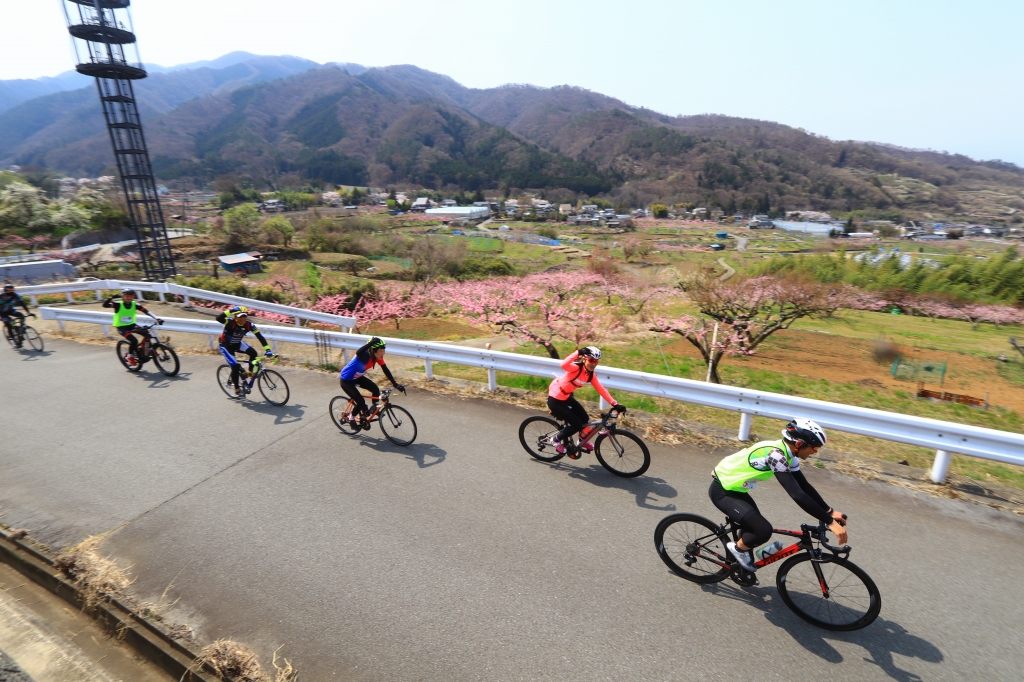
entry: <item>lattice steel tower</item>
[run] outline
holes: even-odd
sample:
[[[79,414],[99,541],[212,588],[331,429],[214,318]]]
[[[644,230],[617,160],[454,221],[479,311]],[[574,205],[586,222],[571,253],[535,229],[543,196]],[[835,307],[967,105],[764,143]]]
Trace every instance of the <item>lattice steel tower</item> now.
[[[62,0],[68,30],[72,37],[77,61],[76,70],[85,75],[95,77],[105,119],[121,178],[132,226],[135,232],[141,261],[146,277],[151,280],[163,280],[175,275],[175,267],[132,85],[133,81],[148,76],[139,57],[129,9],[130,0]]]

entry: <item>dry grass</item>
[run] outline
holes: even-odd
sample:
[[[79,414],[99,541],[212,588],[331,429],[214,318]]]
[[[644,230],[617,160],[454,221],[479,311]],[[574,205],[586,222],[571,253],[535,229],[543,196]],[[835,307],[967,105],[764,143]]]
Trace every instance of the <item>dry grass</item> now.
[[[205,647],[190,668],[190,672],[198,671],[204,665],[213,669],[220,678],[232,682],[297,682],[298,676],[290,662],[282,657],[284,665],[278,665],[278,648],[273,655],[272,664],[275,670],[273,677],[263,669],[258,660],[258,656],[252,649],[231,640],[221,639]]]
[[[56,566],[63,575],[73,582],[82,597],[85,607],[90,608],[101,602],[125,596],[125,591],[133,582],[123,570],[112,560],[101,556],[97,551],[103,536],[91,536],[82,542],[67,550],[56,559]]]

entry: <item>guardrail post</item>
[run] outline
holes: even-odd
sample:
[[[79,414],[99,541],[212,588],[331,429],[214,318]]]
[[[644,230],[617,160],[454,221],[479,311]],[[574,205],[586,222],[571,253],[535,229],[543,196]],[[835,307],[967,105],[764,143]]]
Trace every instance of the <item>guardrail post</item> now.
[[[37,297],[34,295],[30,295],[30,299],[33,306],[38,307]]]
[[[933,482],[939,484],[945,481],[951,461],[951,455],[948,451],[942,450],[937,450],[935,459],[930,473],[930,477]]]
[[[743,441],[749,440],[750,436],[752,421],[752,415],[749,413],[741,412],[741,418],[738,433],[738,440]]]
[[[275,355],[279,355],[278,349],[278,345],[276,340],[270,340],[270,343],[272,351]]]
[[[212,350],[216,350],[215,345],[215,340],[214,342],[215,337],[212,335],[207,335],[208,337],[208,344],[210,349]]]
[[[349,361],[349,352],[347,348],[343,348],[342,351],[343,360],[346,365]]]
[[[162,303],[166,303],[165,295],[163,291],[158,291],[158,297],[160,302]]]
[[[102,295],[102,290],[96,288],[95,292],[97,301],[101,301],[103,300]]]
[[[66,294],[66,298],[68,303],[73,303],[73,298],[71,292],[65,292]]]
[[[301,321],[299,317],[298,316],[294,316],[294,323],[296,327],[301,327]]]
[[[600,397],[599,398],[599,408],[602,410],[607,410],[610,406],[610,404],[605,400],[603,396],[602,396]]]
[[[432,366],[432,361],[429,359],[425,359],[424,363],[426,378],[431,381],[434,377]]]
[[[184,307],[187,308],[191,308],[190,298],[188,294],[184,294]]]
[[[57,321],[61,333],[65,333],[65,326],[64,321],[58,318]]]
[[[496,370],[492,368],[488,370],[488,386],[490,391],[495,391],[497,387],[496,376]]]
[[[109,325],[103,324],[101,326],[103,333],[107,338],[111,338]]]

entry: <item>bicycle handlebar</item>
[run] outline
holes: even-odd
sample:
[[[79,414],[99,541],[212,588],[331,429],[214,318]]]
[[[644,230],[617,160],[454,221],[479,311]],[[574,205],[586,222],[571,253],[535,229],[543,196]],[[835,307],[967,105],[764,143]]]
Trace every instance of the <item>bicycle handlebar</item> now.
[[[828,526],[824,524],[813,526],[802,524],[801,529],[806,532],[810,533],[812,537],[820,541],[821,545],[835,554],[849,553],[852,549],[848,544],[841,547],[836,547],[829,544],[827,540],[827,534],[829,530]]]

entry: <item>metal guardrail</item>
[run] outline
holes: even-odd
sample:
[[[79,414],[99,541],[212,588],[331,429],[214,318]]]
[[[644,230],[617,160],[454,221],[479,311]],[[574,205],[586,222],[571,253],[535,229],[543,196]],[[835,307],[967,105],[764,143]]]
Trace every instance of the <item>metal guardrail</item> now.
[[[827,428],[935,449],[938,453],[930,476],[936,482],[944,482],[953,452],[985,459],[1024,466],[1024,435],[967,425],[774,393],[758,391],[617,368],[600,366],[596,373],[607,388],[707,406],[741,413],[738,440],[748,440],[753,415],[788,420],[796,416],[811,418]],[[428,379],[433,377],[432,362],[443,362],[487,369],[491,391],[497,387],[496,371],[546,377],[556,376],[561,372],[559,360],[432,342],[387,338],[388,351],[394,355],[423,359]],[[260,325],[261,330],[269,341],[324,346],[347,351],[361,347],[366,336],[297,328]],[[41,307],[43,319],[56,320],[63,330],[65,322],[100,324],[109,327],[111,314],[63,308]],[[223,327],[216,322],[177,318],[165,318],[164,330],[208,335],[211,346]]]
[[[349,330],[355,329],[357,321],[355,317],[337,315],[226,294],[170,283],[116,280],[91,280],[19,287],[16,292],[24,296],[29,296],[33,305],[38,305],[38,296],[65,293],[69,303],[73,301],[72,293],[94,290],[97,300],[103,300],[102,292],[128,288],[157,294],[160,301],[165,301],[165,295],[178,295],[183,296],[186,306],[190,305],[193,298],[231,305],[243,305],[261,311],[283,314],[294,318],[296,326],[300,326],[302,319],[336,326]]]

